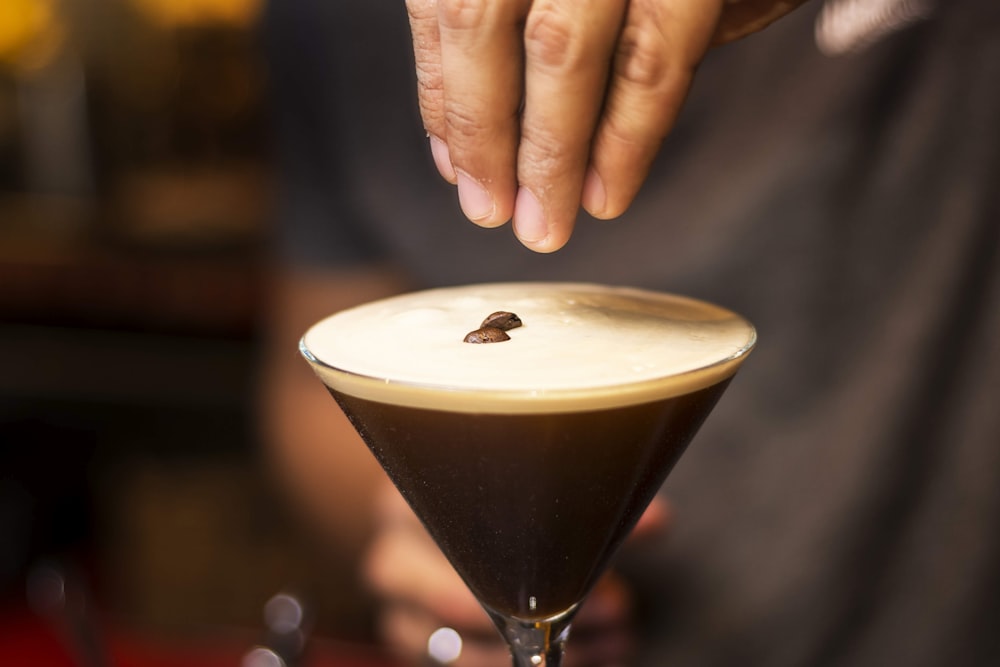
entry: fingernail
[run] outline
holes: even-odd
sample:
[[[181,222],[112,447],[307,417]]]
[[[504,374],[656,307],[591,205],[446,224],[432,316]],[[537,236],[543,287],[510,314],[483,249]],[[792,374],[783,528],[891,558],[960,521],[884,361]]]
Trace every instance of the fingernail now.
[[[604,212],[607,201],[607,196],[605,187],[603,181],[595,169],[589,168],[584,181],[582,193],[582,203],[584,208],[593,215],[597,216]]]
[[[515,210],[513,218],[514,231],[520,240],[527,243],[536,243],[545,239],[549,233],[543,211],[537,199],[528,189],[521,187],[518,191],[515,203]]]
[[[489,192],[478,182],[467,174],[461,171],[457,171],[457,181],[459,202],[464,213],[471,221],[479,221],[484,220],[492,216],[495,210],[495,203]]]
[[[447,144],[436,136],[430,135],[430,144],[433,160],[441,176],[450,183],[455,183],[456,179],[455,171],[450,159],[450,153]]]

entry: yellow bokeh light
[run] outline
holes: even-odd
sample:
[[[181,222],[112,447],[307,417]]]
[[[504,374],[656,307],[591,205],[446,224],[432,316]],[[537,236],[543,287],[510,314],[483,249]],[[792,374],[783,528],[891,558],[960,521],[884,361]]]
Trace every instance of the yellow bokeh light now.
[[[0,65],[7,65],[19,70],[34,70],[45,66],[58,52],[66,32],[52,0],[1,0],[0,5]]]
[[[131,0],[134,6],[153,23],[165,28],[193,27],[211,25],[225,25],[235,27],[244,27],[252,23],[258,16],[262,0]]]

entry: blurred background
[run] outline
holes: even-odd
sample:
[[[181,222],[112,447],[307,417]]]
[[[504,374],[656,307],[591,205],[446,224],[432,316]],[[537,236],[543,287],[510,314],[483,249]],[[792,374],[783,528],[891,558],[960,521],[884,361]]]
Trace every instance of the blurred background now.
[[[110,644],[132,641],[149,654],[193,646],[236,656],[265,633],[262,608],[278,591],[302,591],[313,635],[358,643],[370,641],[369,618],[349,573],[299,528],[263,466],[254,417],[260,310],[267,284],[266,243],[272,196],[266,74],[257,31],[263,0],[1,0],[0,5],[0,618],[0,664],[48,665],[42,647],[66,625],[65,609],[44,609],[28,592],[40,573],[59,573],[69,608],[70,588],[87,595],[87,608]]]

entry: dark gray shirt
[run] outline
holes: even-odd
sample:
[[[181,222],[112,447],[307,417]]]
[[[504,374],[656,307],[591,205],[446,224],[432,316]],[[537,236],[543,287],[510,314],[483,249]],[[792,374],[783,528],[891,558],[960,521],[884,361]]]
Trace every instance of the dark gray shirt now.
[[[759,328],[760,344],[665,486],[679,517],[664,541],[624,555],[622,565],[642,583],[643,665],[1000,665],[1000,242],[1000,4],[990,0],[942,1],[932,16],[886,38],[861,54],[832,58],[819,54],[812,35],[816,7],[807,7],[755,37],[713,52],[701,69],[692,96],[633,208],[619,220],[601,223],[583,216],[568,247],[551,256],[522,249],[508,229],[482,230],[461,218],[454,190],[438,178],[417,116],[408,33],[402,3],[280,1],[271,6],[269,18],[285,174],[280,246],[288,261],[325,265],[393,258],[421,285],[519,279],[582,279],[653,287],[706,298],[745,313]]]

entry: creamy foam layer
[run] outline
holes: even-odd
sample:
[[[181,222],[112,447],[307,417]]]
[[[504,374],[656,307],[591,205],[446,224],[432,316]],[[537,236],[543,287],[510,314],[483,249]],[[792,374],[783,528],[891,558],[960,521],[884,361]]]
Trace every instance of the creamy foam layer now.
[[[723,308],[695,300],[637,289],[573,283],[503,283],[444,288],[401,295],[340,312],[316,324],[305,334],[300,348],[323,381],[331,388],[364,398],[412,406],[488,412],[530,412],[595,409],[669,397],[705,387],[732,376],[755,342],[755,330],[745,319]],[[509,332],[509,341],[485,344],[464,343],[463,338],[494,311],[511,311],[520,317],[524,325]]]

